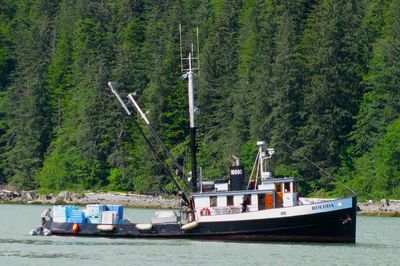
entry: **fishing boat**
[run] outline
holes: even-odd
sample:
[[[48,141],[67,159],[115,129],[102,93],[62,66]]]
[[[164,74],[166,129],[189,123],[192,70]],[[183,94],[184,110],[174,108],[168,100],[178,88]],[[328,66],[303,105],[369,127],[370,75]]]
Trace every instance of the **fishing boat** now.
[[[158,211],[149,223],[138,223],[124,219],[122,206],[108,205],[88,205],[84,210],[74,206],[55,206],[42,214],[43,225],[31,234],[36,234],[130,238],[172,238],[253,241],[327,242],[356,243],[356,215],[357,201],[355,196],[333,199],[311,199],[300,197],[297,187],[297,180],[293,177],[275,177],[267,167],[268,161],[275,155],[275,150],[262,141],[257,141],[258,152],[249,178],[245,183],[244,170],[237,157],[232,157],[229,177],[210,181],[198,181],[196,159],[196,136],[193,73],[197,69],[194,66],[196,58],[192,58],[193,48],[187,59],[188,68],[182,70],[188,81],[190,128],[191,164],[190,182],[182,167],[165,146],[132,94],[128,94],[128,99],[149,130],[152,140],[150,140],[134,118],[133,121],[177,188],[181,201],[182,208],[178,211]],[[133,118],[132,112],[118,93],[113,83],[109,82],[109,86],[128,115]],[[170,162],[175,169],[171,169]]]
[[[250,241],[327,242],[354,243],[356,239],[356,196],[336,199],[310,199],[299,197],[296,179],[288,177],[272,177],[270,172],[263,170],[264,162],[272,156],[265,153],[265,141],[257,142],[259,148],[256,165],[259,172],[259,182],[252,179],[244,190],[243,167],[234,164],[230,169],[230,178],[199,183],[199,191],[191,193],[188,204],[183,200],[183,207],[178,213],[174,211],[158,211],[149,223],[136,223],[122,219],[122,206],[114,206],[115,212],[109,210],[109,206],[99,205],[88,205],[83,212],[76,209],[79,215],[74,214],[73,206],[53,206],[53,216],[44,217],[43,231],[55,235],[113,237],[140,238],[179,238]],[[60,218],[60,208],[64,216]]]
[[[174,211],[158,211],[149,223],[135,223],[122,219],[122,211],[116,213],[115,218],[107,218],[112,211],[104,211],[109,206],[95,205],[88,205],[89,210],[96,209],[95,214],[102,218],[95,220],[86,210],[87,219],[80,213],[78,221],[70,209],[71,214],[65,221],[59,221],[59,216],[46,217],[43,227],[45,231],[55,235],[113,237],[140,238],[179,238],[250,241],[325,242],[354,243],[356,239],[356,197],[349,197],[337,199],[310,199],[299,197],[295,178],[288,177],[274,178],[269,171],[262,171],[263,162],[268,158],[263,151],[265,142],[258,142],[259,148],[258,160],[260,179],[258,184],[252,180],[247,189],[243,189],[242,167],[237,165],[231,167],[231,175],[229,179],[200,183],[200,191],[191,194],[189,201],[190,205],[185,204],[178,214]],[[68,206],[53,206],[53,215],[60,213],[59,208],[65,208],[62,213],[68,213]],[[104,210],[100,216],[98,209]],[[122,210],[122,205],[116,207]]]

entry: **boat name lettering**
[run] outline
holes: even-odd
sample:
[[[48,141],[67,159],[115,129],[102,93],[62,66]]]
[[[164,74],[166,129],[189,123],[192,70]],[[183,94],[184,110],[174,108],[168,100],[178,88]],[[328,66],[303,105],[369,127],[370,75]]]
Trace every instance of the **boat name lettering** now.
[[[312,206],[312,210],[315,211],[313,210],[318,210],[328,208],[334,207],[335,206],[331,203],[327,204],[320,205],[314,206]]]
[[[232,176],[233,175],[242,175],[243,174],[243,170],[241,169],[232,169],[230,171]]]

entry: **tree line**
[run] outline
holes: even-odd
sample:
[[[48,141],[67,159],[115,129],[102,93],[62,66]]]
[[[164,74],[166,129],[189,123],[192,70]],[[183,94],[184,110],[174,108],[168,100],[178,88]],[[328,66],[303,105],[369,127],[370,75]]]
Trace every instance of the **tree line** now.
[[[189,51],[191,42],[196,43],[195,27],[199,29],[200,70],[195,77],[198,137],[198,164],[202,167],[205,180],[228,177],[228,158],[230,154],[237,154],[249,173],[256,153],[256,140],[264,140],[278,152],[269,165],[275,175],[298,176],[304,195],[345,195],[347,185],[365,198],[400,197],[400,16],[400,0],[324,0],[320,1],[310,0],[168,0],[164,1],[146,0],[1,0],[0,5],[0,183],[9,183],[25,189],[40,189],[44,191],[106,189],[144,193],[174,191],[173,186],[149,150],[138,130],[124,113],[106,85],[109,80],[117,82],[121,94],[136,92],[139,103],[148,113],[149,118],[165,143],[189,172],[190,167],[186,81],[181,78],[179,24],[183,27],[183,51]]]

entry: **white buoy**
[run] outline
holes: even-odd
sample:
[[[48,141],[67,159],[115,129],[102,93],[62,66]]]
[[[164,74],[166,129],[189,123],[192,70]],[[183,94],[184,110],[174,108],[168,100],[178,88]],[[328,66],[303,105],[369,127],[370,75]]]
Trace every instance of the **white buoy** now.
[[[152,229],[152,224],[136,224],[135,226],[138,230],[143,231],[147,231]]]
[[[182,226],[181,229],[185,231],[188,230],[190,230],[195,228],[200,224],[196,221],[195,221],[188,223]]]

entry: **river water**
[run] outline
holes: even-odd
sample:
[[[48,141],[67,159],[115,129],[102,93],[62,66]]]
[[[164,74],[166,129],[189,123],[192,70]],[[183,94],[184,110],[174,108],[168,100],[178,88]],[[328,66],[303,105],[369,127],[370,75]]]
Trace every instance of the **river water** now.
[[[250,243],[211,241],[177,240],[135,239],[118,239],[71,237],[63,237],[55,236],[47,237],[29,236],[28,232],[40,223],[40,215],[46,206],[16,205],[0,205],[0,265],[54,265],[58,266],[67,265],[174,265],[239,265],[243,266],[262,265],[400,265],[400,218],[372,217],[358,217],[357,226],[357,244],[304,244],[282,243]],[[125,217],[134,221],[143,222],[149,221],[155,210],[145,209],[125,209]]]

